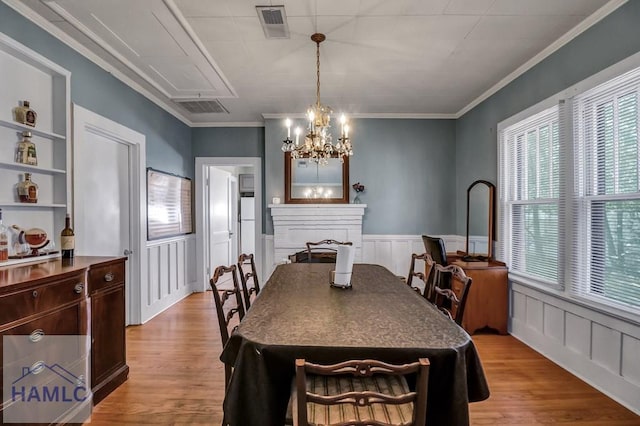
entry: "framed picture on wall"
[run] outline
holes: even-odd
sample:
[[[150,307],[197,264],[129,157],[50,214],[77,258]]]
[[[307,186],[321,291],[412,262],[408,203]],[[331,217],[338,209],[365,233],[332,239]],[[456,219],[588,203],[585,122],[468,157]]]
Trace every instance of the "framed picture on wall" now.
[[[148,240],[152,240],[193,233],[192,194],[192,183],[191,179],[153,169],[147,167],[147,230]]]

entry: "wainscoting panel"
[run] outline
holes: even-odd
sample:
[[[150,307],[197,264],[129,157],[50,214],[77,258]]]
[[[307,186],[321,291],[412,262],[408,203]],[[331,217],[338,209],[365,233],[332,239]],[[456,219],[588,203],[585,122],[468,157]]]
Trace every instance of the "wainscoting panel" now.
[[[161,241],[147,242],[147,250],[148,284],[142,288],[142,324],[152,318],[191,293],[195,287],[196,275],[196,258],[195,254],[196,246],[195,234]]]
[[[640,339],[635,339],[627,335],[623,335],[622,354],[622,359],[627,361],[622,364],[622,376],[630,382],[640,387]]]
[[[511,326],[510,333],[539,352],[636,413],[640,415],[640,334],[640,325],[631,321],[615,317],[574,302],[566,298],[519,283],[511,279],[511,298],[512,302],[510,322]]]
[[[408,272],[412,253],[423,253],[425,250],[421,235],[362,235],[362,263],[370,263],[383,265],[396,275],[405,276]],[[281,256],[276,259],[274,251],[274,235],[263,235],[263,245],[265,256],[263,267],[264,275],[263,282],[270,276],[276,264],[282,261]],[[454,252],[464,248],[464,237],[453,235],[442,235],[447,252]]]
[[[566,311],[565,316],[566,320],[565,323],[566,329],[565,333],[566,337],[565,343],[567,347],[577,353],[587,357],[590,355],[591,335],[591,322],[587,319]]]

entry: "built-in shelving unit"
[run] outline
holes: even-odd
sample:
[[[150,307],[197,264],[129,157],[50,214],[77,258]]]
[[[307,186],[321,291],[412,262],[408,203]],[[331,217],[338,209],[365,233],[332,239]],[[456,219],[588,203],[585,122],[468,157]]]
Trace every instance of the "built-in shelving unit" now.
[[[70,72],[4,34],[0,32],[0,79],[3,89],[0,98],[0,207],[3,211],[4,225],[17,225],[22,229],[40,228],[46,231],[50,239],[59,247],[59,232],[64,226],[64,217],[71,204],[71,176],[68,172],[71,162],[70,135]],[[30,131],[36,147],[38,166],[15,163],[16,150],[24,131]],[[31,173],[32,179],[39,187],[37,203],[19,203],[16,186],[23,178],[24,173]],[[32,127],[14,121],[13,109],[25,100],[30,101],[30,107],[37,112],[36,126]],[[24,262],[25,259],[13,260],[0,264],[0,267]],[[44,259],[40,256],[33,260]]]

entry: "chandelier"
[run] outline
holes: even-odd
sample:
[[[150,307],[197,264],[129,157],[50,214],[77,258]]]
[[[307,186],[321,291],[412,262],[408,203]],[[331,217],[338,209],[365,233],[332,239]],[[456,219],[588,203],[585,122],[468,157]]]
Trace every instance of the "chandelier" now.
[[[292,159],[302,157],[311,159],[322,165],[326,165],[329,158],[337,156],[344,162],[344,158],[353,155],[352,145],[349,136],[349,126],[345,116],[341,115],[341,133],[337,143],[333,144],[333,139],[330,130],[330,122],[332,111],[330,107],[320,104],[320,43],[325,40],[325,35],[317,32],[311,36],[311,40],[316,43],[317,74],[316,103],[310,106],[306,114],[308,121],[307,131],[302,144],[299,139],[301,131],[299,127],[295,129],[295,143],[291,138],[291,121],[288,117],[285,122],[287,129],[287,138],[283,141],[282,150],[291,153]]]

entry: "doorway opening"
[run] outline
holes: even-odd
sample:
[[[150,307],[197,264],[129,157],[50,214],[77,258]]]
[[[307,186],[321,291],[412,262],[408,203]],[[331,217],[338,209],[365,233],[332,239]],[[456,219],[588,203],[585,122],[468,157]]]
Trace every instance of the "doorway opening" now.
[[[262,180],[261,159],[257,157],[196,157],[196,200],[197,254],[198,287],[194,291],[206,291],[209,287],[209,281],[216,266],[236,264],[239,253],[253,251],[258,275],[261,276],[263,263],[262,242]],[[252,192],[248,191],[246,183],[250,176],[253,182]]]

